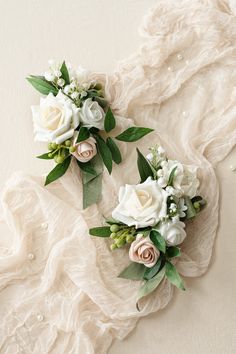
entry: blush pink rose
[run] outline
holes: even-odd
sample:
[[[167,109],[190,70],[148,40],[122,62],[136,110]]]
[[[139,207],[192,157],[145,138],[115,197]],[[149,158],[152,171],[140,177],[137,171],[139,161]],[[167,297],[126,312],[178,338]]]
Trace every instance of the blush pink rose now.
[[[142,234],[138,234],[135,241],[131,244],[129,252],[129,256],[130,260],[134,262],[143,264],[147,267],[149,268],[153,267],[156,263],[160,256],[160,252],[159,251],[152,242],[149,237],[143,237],[143,235]]]
[[[89,161],[90,160],[97,154],[96,141],[93,137],[89,137],[89,138],[83,141],[74,144],[75,149],[76,149],[74,153],[73,151],[73,156],[79,161],[84,163]]]

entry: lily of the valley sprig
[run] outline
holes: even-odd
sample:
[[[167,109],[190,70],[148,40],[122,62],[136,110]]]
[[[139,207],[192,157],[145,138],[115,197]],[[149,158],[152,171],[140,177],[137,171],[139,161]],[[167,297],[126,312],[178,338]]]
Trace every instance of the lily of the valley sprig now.
[[[199,180],[197,176],[197,167],[189,165],[184,165],[175,160],[168,159],[162,147],[152,147],[146,159],[138,149],[138,167],[141,180],[140,184],[122,186],[119,191],[119,203],[112,213],[112,220],[105,220],[109,226],[92,228],[89,233],[94,236],[111,238],[111,251],[124,247],[128,247],[129,258],[131,262],[126,269],[121,272],[118,277],[144,282],[139,291],[137,298],[137,308],[139,309],[138,303],[140,299],[154,291],[165,278],[178,288],[185,290],[184,284],[175,266],[177,257],[181,256],[180,246],[186,238],[185,224],[202,210],[206,203],[202,197],[198,195]]]
[[[99,200],[101,193],[103,164],[107,169],[110,175],[112,171],[113,163],[118,164],[122,163],[122,158],[120,150],[115,140],[127,142],[135,142],[152,131],[152,129],[141,127],[131,127],[124,131],[114,138],[107,135],[116,127],[116,120],[105,98],[102,85],[98,82],[93,80],[89,72],[81,68],[74,72],[69,65],[65,63],[57,63],[53,61],[49,61],[49,70],[42,76],[35,76],[31,75],[27,79],[32,85],[37,90],[46,97],[41,98],[39,106],[32,106],[35,141],[48,142],[48,151],[37,157],[41,159],[53,159],[56,164],[55,168],[50,172],[46,178],[45,185],[47,185],[65,174],[73,158],[77,161],[77,163],[81,170],[83,185],[83,207],[85,208]]]

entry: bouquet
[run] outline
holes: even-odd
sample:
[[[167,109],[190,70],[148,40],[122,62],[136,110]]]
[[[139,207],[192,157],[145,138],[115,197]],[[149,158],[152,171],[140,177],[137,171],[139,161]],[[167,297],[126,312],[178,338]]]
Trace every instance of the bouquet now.
[[[166,277],[173,285],[185,291],[184,283],[175,267],[176,260],[181,254],[181,245],[186,237],[185,225],[189,219],[195,218],[207,202],[198,194],[199,182],[197,175],[197,167],[189,165],[184,165],[177,161],[168,159],[163,148],[159,146],[151,147],[146,159],[138,149],[138,168],[141,180],[140,184],[122,186],[119,191],[119,203],[112,213],[112,219],[105,221],[109,226],[90,228],[90,236],[109,237],[112,241],[110,248],[114,250],[128,246],[130,263],[117,277],[128,279],[144,281],[137,296],[137,308],[140,299],[154,291]]]
[[[57,63],[52,60],[49,63],[49,70],[45,72],[44,76],[35,76],[31,75],[27,79],[33,87],[47,97],[41,98],[39,106],[32,106],[33,119],[35,136],[35,141],[48,142],[48,151],[37,157],[41,159],[53,159],[56,164],[55,168],[47,175],[45,183],[47,185],[64,175],[69,167],[72,159],[76,160],[82,174],[83,190],[83,207],[85,208],[99,200],[101,193],[103,164],[111,174],[113,162],[118,165],[122,162],[122,158],[120,150],[115,140],[127,142],[135,142],[152,131],[152,129],[141,127],[130,127],[114,138],[107,135],[116,127],[116,120],[110,107],[104,96],[104,91],[102,85],[91,77],[88,71],[80,67],[77,71],[73,71],[70,65],[65,63]]]

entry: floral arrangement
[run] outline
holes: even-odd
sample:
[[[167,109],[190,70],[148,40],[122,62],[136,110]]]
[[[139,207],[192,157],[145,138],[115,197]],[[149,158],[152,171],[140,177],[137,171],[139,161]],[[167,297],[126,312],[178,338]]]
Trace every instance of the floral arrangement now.
[[[111,174],[113,162],[120,165],[122,159],[121,152],[115,140],[129,142],[133,142],[138,140],[152,131],[152,129],[140,127],[130,127],[114,138],[106,135],[116,127],[116,120],[110,107],[104,96],[102,84],[92,79],[90,73],[81,67],[74,72],[69,64],[64,63],[57,63],[52,60],[49,63],[49,70],[45,72],[44,76],[34,76],[32,75],[26,78],[34,88],[46,97],[40,99],[40,104],[32,107],[35,141],[48,142],[48,151],[42,155],[37,157],[41,159],[53,159],[56,164],[55,168],[46,176],[45,186],[64,175],[70,164],[73,157],[81,170],[83,185],[83,204],[84,208],[98,201],[100,197],[101,191],[103,164]]]
[[[98,227],[90,229],[90,236],[109,237],[113,240],[110,247],[114,250],[128,245],[130,264],[118,277],[134,280],[141,280],[145,281],[140,289],[137,298],[137,308],[140,299],[154,291],[165,277],[178,288],[185,290],[184,284],[175,266],[176,260],[181,254],[180,246],[186,237],[185,226],[186,221],[195,217],[202,209],[206,203],[204,199],[198,195],[199,181],[197,177],[197,167],[189,165],[184,165],[177,161],[168,159],[163,148],[156,145],[145,158],[138,149],[138,167],[141,180],[140,184],[122,186],[119,191],[119,203],[112,213],[112,219],[105,222],[110,226]]]

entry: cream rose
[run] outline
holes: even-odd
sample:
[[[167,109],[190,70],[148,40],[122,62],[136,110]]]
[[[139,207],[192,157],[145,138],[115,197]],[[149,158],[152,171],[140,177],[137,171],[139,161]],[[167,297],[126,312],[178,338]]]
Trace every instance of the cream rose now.
[[[184,229],[185,225],[184,223],[178,220],[174,221],[170,221],[163,223],[160,224],[157,229],[161,235],[165,240],[168,246],[175,246],[181,244],[184,240],[186,236],[186,233]]]
[[[167,205],[166,203],[168,195],[166,191],[159,186],[158,183],[150,178],[148,178],[144,183],[136,185],[127,185],[120,187],[119,194],[119,202],[118,206],[114,209],[112,213],[112,217],[117,220],[122,222],[127,225],[130,226],[134,225],[136,228],[140,228],[148,226],[154,226],[159,222],[161,218],[166,216],[167,210]]]
[[[73,136],[75,128],[79,125],[79,119],[78,110],[69,99],[66,99],[64,95],[60,91],[56,97],[51,93],[45,98],[41,98],[39,106],[32,106],[33,119],[35,136],[35,141],[50,142],[54,142],[59,144]]]
[[[135,241],[133,241],[130,247],[129,252],[129,256],[130,260],[134,262],[143,264],[147,267],[149,268],[153,267],[156,263],[160,255],[160,251],[156,248],[152,242],[149,237],[143,237],[143,235],[142,234],[138,234]]]
[[[195,196],[200,183],[197,177],[197,167],[190,165],[183,165],[177,161],[170,160],[162,162],[162,169],[158,171],[159,176],[160,176],[159,180],[159,184],[163,187],[167,186],[168,180],[172,170],[177,167],[174,177],[173,182],[173,187],[176,193],[179,197],[185,195],[191,198]]]
[[[81,122],[83,122],[83,126],[90,128],[91,127],[95,127],[99,129],[104,129],[104,123],[105,113],[101,107],[98,103],[99,102],[94,101],[90,98],[89,98],[84,101],[82,108],[80,108],[80,112],[79,113]]]
[[[74,143],[73,145],[76,149],[74,153],[72,153],[75,158],[79,161],[84,163],[89,161],[90,160],[97,154],[96,141],[93,137],[89,137],[89,138],[85,140],[78,143]]]

